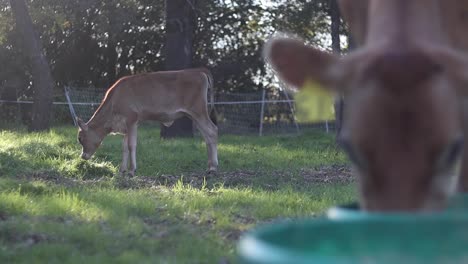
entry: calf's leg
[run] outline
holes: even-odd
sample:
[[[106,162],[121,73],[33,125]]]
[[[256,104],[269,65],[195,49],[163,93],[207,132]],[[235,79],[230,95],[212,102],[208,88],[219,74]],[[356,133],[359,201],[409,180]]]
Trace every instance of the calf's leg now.
[[[218,129],[209,118],[208,114],[201,116],[197,116],[195,115],[191,116],[196,125],[198,129],[201,133],[205,141],[207,146],[208,160],[208,172],[216,172],[218,165],[217,143],[218,137]]]
[[[136,158],[137,138],[137,124],[134,124],[130,126],[127,135],[128,133],[128,146],[130,153],[130,169],[129,174],[132,178],[134,176],[137,168],[136,162]]]
[[[122,162],[119,171],[121,175],[124,175],[127,170],[128,166],[129,148],[128,138],[128,134],[126,134],[123,139],[122,146]]]

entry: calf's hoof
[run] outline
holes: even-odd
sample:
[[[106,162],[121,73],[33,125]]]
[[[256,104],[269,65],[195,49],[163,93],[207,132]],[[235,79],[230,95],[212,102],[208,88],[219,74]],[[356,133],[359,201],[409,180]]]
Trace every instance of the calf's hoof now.
[[[207,170],[207,174],[216,174],[217,172],[217,168],[215,167],[211,167]]]

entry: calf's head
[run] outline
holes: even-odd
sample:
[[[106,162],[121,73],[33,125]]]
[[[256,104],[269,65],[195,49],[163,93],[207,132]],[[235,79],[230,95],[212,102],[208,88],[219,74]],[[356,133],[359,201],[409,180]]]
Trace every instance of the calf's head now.
[[[359,182],[362,208],[371,211],[401,211],[434,210],[442,207],[450,194],[456,190],[457,174],[454,170],[462,149],[462,141],[457,93],[463,81],[450,72],[454,65],[444,52],[437,52],[425,47],[411,44],[402,45],[394,43],[376,48],[362,49],[341,57],[303,45],[301,41],[284,38],[277,38],[270,41],[265,50],[266,58],[280,77],[288,83],[298,88],[310,86],[306,83],[313,82],[326,89],[344,94],[345,100],[345,118],[339,142],[351,161]]]
[[[77,122],[79,127],[78,132],[78,137],[77,135],[78,142],[82,145],[82,149],[81,158],[82,158],[86,160],[90,159],[102,142],[103,141],[103,137],[99,136],[97,132],[89,127],[88,125],[79,118],[77,118]]]

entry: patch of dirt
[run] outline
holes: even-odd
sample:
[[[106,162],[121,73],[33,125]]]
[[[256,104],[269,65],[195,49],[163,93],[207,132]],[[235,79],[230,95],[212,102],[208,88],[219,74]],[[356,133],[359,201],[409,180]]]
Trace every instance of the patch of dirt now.
[[[126,178],[126,181],[132,182],[138,186],[142,187],[173,186],[181,181],[194,187],[199,188],[220,184],[227,186],[245,186],[258,185],[260,181],[263,188],[274,189],[280,185],[290,183],[297,183],[303,185],[321,183],[350,183],[356,181],[348,166],[338,165],[332,165],[330,166],[323,166],[312,169],[301,169],[299,173],[287,171],[274,171],[270,172],[243,170],[239,170],[227,172],[219,172],[215,174],[191,173],[180,175],[161,175],[157,177],[139,176],[132,178]],[[271,181],[266,181],[266,174]]]
[[[231,263],[227,257],[225,257],[221,258],[218,262],[218,264],[230,264]]]
[[[20,175],[18,178],[22,180],[36,180],[63,186],[66,187],[73,187],[85,185],[96,185],[96,184],[108,182],[112,178],[105,177],[94,179],[83,180],[74,178],[67,177],[59,174],[55,172],[35,172],[30,174]]]
[[[52,241],[50,240],[53,240],[45,234],[37,233],[21,234],[17,233],[13,230],[11,230],[7,233],[2,234],[3,238],[13,243],[18,247],[30,247],[39,243]]]
[[[120,176],[115,176],[112,178],[105,177],[97,179],[90,179],[84,180],[71,178],[62,176],[56,173],[41,172],[24,175],[20,178],[27,180],[39,180],[68,187],[79,186],[95,186],[100,184],[111,185],[124,189],[157,188],[160,186],[174,186],[180,182],[198,188],[217,186],[255,186],[267,189],[275,189],[285,184],[295,184],[305,186],[312,184],[323,183],[331,184],[336,183],[351,183],[356,179],[352,175],[349,167],[342,165],[331,165],[314,168],[301,169],[299,172],[281,171],[273,171],[267,172],[263,171],[241,170],[213,173],[186,173],[178,175],[164,174],[156,177],[152,176],[136,176],[132,178]]]
[[[303,177],[306,182],[332,183],[349,183],[354,182],[355,179],[351,172],[350,166],[336,165],[332,165],[330,166],[326,166],[320,167],[316,169],[302,169],[299,174]]]
[[[246,225],[251,224],[253,224],[257,222],[258,221],[254,218],[250,216],[247,216],[238,214],[234,214],[233,217],[234,222]]]
[[[234,241],[238,241],[240,237],[243,233],[241,230],[235,229],[230,229],[232,230],[228,230],[222,231],[220,235],[226,240]]]
[[[6,221],[8,218],[7,214],[4,212],[0,211],[0,221]]]
[[[28,247],[39,243],[48,241],[48,237],[44,234],[30,234],[23,237],[23,246]]]

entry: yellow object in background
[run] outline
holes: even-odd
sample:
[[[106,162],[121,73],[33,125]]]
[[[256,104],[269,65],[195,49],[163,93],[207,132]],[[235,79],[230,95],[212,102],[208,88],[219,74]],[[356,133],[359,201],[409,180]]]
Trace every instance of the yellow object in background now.
[[[296,106],[296,115],[299,122],[318,122],[335,119],[334,106],[334,97],[332,93],[328,91],[321,87],[318,83],[311,81],[307,81],[301,89],[295,96]]]

